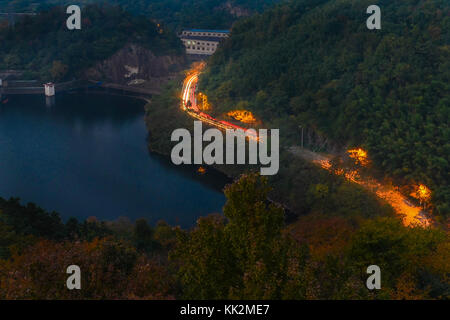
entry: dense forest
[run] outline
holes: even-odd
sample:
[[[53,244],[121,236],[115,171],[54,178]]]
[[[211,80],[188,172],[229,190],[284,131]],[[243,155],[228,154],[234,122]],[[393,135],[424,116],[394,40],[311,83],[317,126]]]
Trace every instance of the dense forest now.
[[[272,187],[269,198],[286,206],[293,216],[315,213],[331,216],[362,217],[366,218],[393,214],[392,208],[371,192],[355,184],[348,181],[341,176],[333,174],[310,162],[294,155],[283,147],[280,151],[280,166],[278,174],[269,177],[269,183]],[[152,102],[146,105],[146,122],[149,135],[148,144],[151,151],[163,154],[169,155],[176,142],[170,142],[172,132],[178,128],[186,128],[192,132],[193,128],[193,122],[179,106],[180,83],[184,80],[182,76],[168,83],[163,93],[153,97]],[[236,178],[246,172],[259,172],[259,165],[215,165],[214,168],[224,173],[228,176]],[[205,141],[204,146],[208,145]],[[205,130],[209,127],[205,126]]]
[[[17,69],[26,71],[24,77],[58,81],[70,79],[77,76],[84,70],[92,66],[96,62],[104,60],[129,43],[135,43],[153,51],[155,55],[172,54],[183,55],[182,44],[174,33],[143,16],[133,16],[120,7],[107,5],[103,6],[89,5],[82,10],[82,30],[67,30],[66,23],[67,15],[64,7],[54,7],[35,16],[28,16],[9,27],[5,24],[0,27],[0,69]]]
[[[383,217],[367,219],[317,215],[301,217],[294,225],[285,226],[283,209],[267,202],[269,188],[266,180],[254,174],[244,176],[224,189],[227,199],[223,215],[213,215],[199,219],[197,225],[192,230],[185,230],[160,222],[154,228],[141,219],[133,223],[125,219],[109,222],[100,222],[93,218],[81,223],[74,218],[63,223],[57,213],[47,213],[32,204],[23,207],[17,199],[0,200],[0,299],[251,299],[444,299],[450,297],[449,235],[436,228],[405,228],[397,218]],[[366,268],[375,263],[382,269],[382,290],[368,291],[365,285],[367,277]],[[82,290],[67,290],[64,285],[67,279],[66,268],[74,264],[81,268]]]
[[[215,29],[230,28],[233,22],[243,16],[248,16],[255,12],[259,11],[279,1],[277,0],[195,0],[191,1],[177,0],[80,0],[75,4],[82,5],[97,3],[105,3],[122,6],[126,10],[134,14],[142,14],[148,17],[164,23],[177,30],[184,28],[210,28]],[[39,11],[55,5],[70,5],[75,3],[68,0],[43,0],[38,2],[30,0],[0,0],[0,11],[11,12],[14,10],[25,12]]]
[[[251,110],[264,121],[265,125],[280,128],[286,145],[298,143],[298,126],[300,125],[330,138],[338,144],[345,146],[361,146],[367,149],[377,168],[381,169],[399,184],[425,184],[432,189],[436,215],[444,216],[450,214],[450,189],[449,185],[450,159],[449,128],[450,112],[450,8],[448,0],[434,0],[376,1],[382,11],[382,30],[368,30],[366,26],[366,10],[372,1],[335,0],[293,0],[247,19],[238,21],[233,27],[231,37],[210,60],[208,68],[201,78],[200,88],[206,92],[218,115],[235,108]]]

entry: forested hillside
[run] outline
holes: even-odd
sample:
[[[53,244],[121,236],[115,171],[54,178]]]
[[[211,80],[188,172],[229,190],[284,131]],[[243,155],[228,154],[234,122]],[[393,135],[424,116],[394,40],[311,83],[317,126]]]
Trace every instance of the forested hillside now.
[[[84,70],[109,57],[127,44],[134,43],[151,50],[156,55],[170,54],[177,55],[183,55],[182,44],[174,33],[165,28],[159,26],[143,16],[134,16],[119,7],[89,5],[82,10],[82,30],[68,30],[66,26],[67,15],[64,7],[54,7],[35,16],[25,18],[13,26],[6,26],[0,27],[0,69],[18,69],[26,71],[28,78],[37,78],[56,81],[66,80],[77,76]]]
[[[233,22],[243,16],[248,16],[255,12],[260,11],[266,7],[281,0],[195,0],[191,1],[177,0],[80,0],[75,3],[81,5],[96,3],[107,3],[115,5],[120,5],[126,10],[135,14],[141,14],[169,25],[175,29],[188,28],[210,28],[214,29],[229,28]],[[56,5],[67,5],[76,4],[72,1],[66,0],[43,0],[38,2],[30,0],[0,0],[0,11],[4,11],[11,12],[12,10],[27,11],[38,11]]]
[[[133,223],[125,219],[112,222],[100,222],[93,218],[81,223],[72,218],[64,224],[56,213],[49,214],[32,204],[23,207],[17,200],[0,200],[0,299],[258,299],[448,299],[450,295],[449,268],[449,235],[437,228],[407,228],[396,218],[389,217],[369,219],[316,215],[302,217],[292,226],[285,227],[283,209],[267,202],[268,186],[265,180],[255,174],[243,176],[224,190],[227,198],[223,215],[213,215],[201,218],[193,229],[188,231],[159,222],[154,228],[141,219]],[[366,268],[375,262],[383,271],[381,290],[369,291],[366,287]],[[75,263],[83,271],[82,290],[67,290],[65,284],[67,279],[66,268]]]
[[[234,25],[231,37],[210,60],[208,70],[202,75],[200,87],[205,91],[218,114],[238,107],[248,109],[265,121],[265,125],[282,124],[281,133],[288,143],[298,143],[298,124],[325,135],[341,145],[361,146],[367,149],[376,166],[400,184],[425,184],[432,189],[436,215],[448,215],[450,211],[450,141],[449,121],[450,117],[450,3],[445,0],[376,1],[382,11],[382,30],[368,30],[366,26],[366,9],[374,1],[336,0],[293,0],[255,16],[238,22]]]

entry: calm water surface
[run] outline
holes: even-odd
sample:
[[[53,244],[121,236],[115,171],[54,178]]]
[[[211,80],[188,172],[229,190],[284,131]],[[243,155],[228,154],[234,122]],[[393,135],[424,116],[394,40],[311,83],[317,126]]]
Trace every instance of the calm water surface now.
[[[226,199],[221,191],[226,179],[213,171],[201,176],[192,168],[177,167],[171,164],[170,159],[149,153],[146,143],[147,135],[144,120],[143,102],[126,97],[79,93],[58,95],[53,104],[43,96],[10,96],[8,104],[0,104],[0,198],[18,197],[22,199],[22,203],[33,202],[49,211],[58,211],[65,220],[72,216],[82,220],[92,215],[104,221],[126,216],[132,220],[143,217],[153,224],[162,219],[170,223],[188,227],[193,226],[199,216],[221,211]]]

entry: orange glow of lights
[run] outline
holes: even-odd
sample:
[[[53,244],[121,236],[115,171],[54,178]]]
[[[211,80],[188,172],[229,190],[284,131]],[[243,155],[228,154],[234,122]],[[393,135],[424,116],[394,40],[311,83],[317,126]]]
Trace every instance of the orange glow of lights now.
[[[354,159],[356,163],[361,165],[364,166],[368,165],[369,163],[369,161],[368,156],[366,151],[360,148],[356,148],[358,149],[351,149],[346,152],[348,153],[350,158]]]
[[[422,202],[429,202],[431,198],[431,193],[432,193],[430,189],[424,185],[423,184],[419,184],[417,187],[416,191],[411,194],[414,198],[418,199]]]
[[[338,175],[343,175],[348,180],[361,186],[370,191],[375,193],[378,197],[388,202],[393,208],[397,214],[401,216],[404,225],[413,227],[417,226],[426,227],[432,223],[424,214],[421,207],[410,203],[405,196],[404,196],[392,186],[382,184],[374,179],[366,178],[362,179],[357,170],[346,171],[341,168],[335,170],[329,160],[316,160],[314,162],[324,169]],[[418,195],[422,195],[422,199],[429,199],[431,192],[427,187],[420,185],[417,190]]]
[[[315,163],[316,163],[322,167],[322,168],[327,170],[331,170],[332,164],[331,165],[330,161],[326,160],[316,160]]]
[[[359,178],[360,178],[359,174],[356,170],[352,170],[352,171],[347,172],[344,174],[347,180],[349,180],[355,183],[358,183]]]
[[[260,141],[259,137],[257,136],[256,132],[252,131],[228,122],[221,120],[216,119],[211,116],[210,115],[200,111],[198,104],[195,99],[196,93],[195,93],[197,85],[199,73],[197,70],[204,68],[204,63],[197,64],[197,65],[187,73],[186,72],[187,76],[183,84],[182,101],[181,107],[191,116],[203,122],[225,130],[228,129],[238,130],[242,130],[246,133],[246,137],[250,140]]]
[[[244,123],[252,123],[256,121],[256,119],[252,113],[252,112],[245,110],[235,110],[227,113],[227,116],[234,118],[234,119]]]
[[[206,169],[202,167],[199,167],[197,171],[199,174],[205,174],[206,173]]]
[[[199,97],[200,105],[200,109],[204,111],[207,111],[212,109],[211,104],[209,103],[207,95],[201,92],[200,91],[198,95]]]

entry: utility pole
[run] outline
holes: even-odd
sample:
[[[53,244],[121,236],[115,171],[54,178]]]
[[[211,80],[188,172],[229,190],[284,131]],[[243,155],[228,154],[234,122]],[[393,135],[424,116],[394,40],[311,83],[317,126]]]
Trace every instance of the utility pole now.
[[[304,133],[303,135],[304,131],[304,127],[303,129],[302,125],[299,125],[299,127],[301,130],[301,146],[302,150],[304,147]]]

